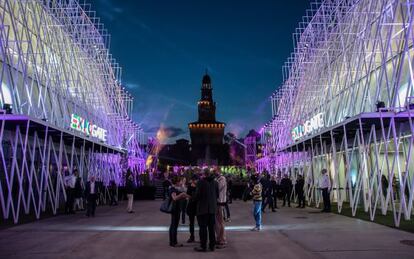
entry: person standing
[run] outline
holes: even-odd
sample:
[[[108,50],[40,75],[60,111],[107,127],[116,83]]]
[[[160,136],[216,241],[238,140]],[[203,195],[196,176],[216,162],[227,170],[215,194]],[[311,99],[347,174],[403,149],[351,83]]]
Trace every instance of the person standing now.
[[[111,180],[109,184],[110,198],[110,206],[114,206],[118,205],[117,202],[117,185],[115,181],[116,180]]]
[[[65,178],[65,188],[66,194],[65,213],[68,214],[75,214],[74,208],[75,190],[76,178],[75,173],[77,172],[76,168],[75,171],[71,174],[67,175]]]
[[[262,227],[262,207],[261,209],[262,203],[262,186],[259,180],[259,176],[254,176],[251,178],[254,185],[254,186],[251,192],[251,194],[253,201],[253,214],[255,221],[255,227],[251,230],[254,231],[260,231]]]
[[[226,179],[217,169],[215,173],[219,191],[218,196],[217,202],[216,219],[215,229],[216,235],[216,248],[220,249],[225,248],[226,242],[225,230],[224,211],[225,207],[227,203],[227,184]]]
[[[279,186],[276,180],[276,176],[273,175],[271,179],[271,184],[273,199],[273,209],[277,209],[278,208],[277,203],[278,196]]]
[[[386,199],[387,195],[388,187],[389,183],[385,175],[382,174],[381,177],[382,195],[383,193],[384,199]]]
[[[196,247],[194,251],[203,252],[207,252],[207,236],[209,240],[209,249],[214,252],[216,243],[215,234],[215,216],[217,208],[217,199],[219,195],[218,185],[214,178],[209,169],[204,169],[204,177],[197,184],[194,200],[198,202],[197,205],[197,220],[199,225],[200,247]]]
[[[177,238],[177,234],[180,218],[181,211],[180,207],[179,202],[180,201],[184,199],[191,198],[190,196],[185,193],[180,191],[182,187],[182,178],[178,176],[174,176],[172,180],[172,184],[170,188],[169,189],[169,193],[170,201],[172,202],[171,221],[169,229],[169,245],[172,247],[183,247],[183,244],[178,244]]]
[[[129,213],[134,213],[133,208],[133,204],[135,188],[134,178],[132,173],[130,169],[128,169],[126,176],[126,187],[125,185],[127,197],[128,198],[127,211]]]
[[[74,210],[84,210],[83,199],[82,199],[84,191],[84,184],[81,177],[80,177],[78,172],[75,168],[74,174],[76,178],[74,189],[74,200],[75,198]]]
[[[230,204],[232,203],[232,195],[231,191],[232,187],[232,180],[230,176],[226,178],[227,184],[227,193],[225,209],[225,214],[224,218],[225,222],[231,222],[231,215],[229,205]]]
[[[283,193],[283,205],[281,206],[285,206],[287,200],[288,206],[288,207],[292,207],[290,205],[290,201],[292,190],[292,183],[291,179],[290,179],[288,174],[285,174],[283,179],[281,181],[281,186]]]
[[[298,204],[297,208],[304,208],[305,206],[304,186],[304,180],[302,175],[298,175],[298,178],[295,185],[295,191],[297,195],[298,200]]]
[[[187,199],[182,199],[184,200],[180,200],[179,203],[181,214],[181,222],[184,226],[185,222],[186,214],[187,203]],[[186,181],[187,180],[185,176],[182,174],[181,176],[180,174],[181,180],[181,182],[180,191],[185,193],[187,192]]]
[[[319,182],[319,188],[320,188],[322,192],[322,196],[324,205],[322,212],[330,212],[331,210],[330,197],[330,193],[331,185],[330,178],[327,172],[327,169],[322,169],[321,174],[321,178]]]
[[[197,208],[197,203],[194,199],[196,188],[197,183],[198,179],[198,176],[194,174],[190,180],[189,185],[187,189],[187,195],[193,197],[188,200],[187,210],[186,211],[189,218],[189,227],[190,237],[187,241],[187,243],[191,243],[195,242],[195,238],[194,231],[196,212]]]
[[[163,186],[163,200],[164,200],[168,197],[169,193],[169,189],[171,185],[171,183],[169,179],[169,175],[168,172],[166,172],[162,175],[164,176],[164,180],[162,184]]]
[[[262,210],[263,214],[265,212],[265,208],[269,205],[269,208],[273,211],[271,212],[275,212],[274,204],[273,199],[272,188],[269,174],[266,174],[263,178],[261,182],[263,190],[263,198],[264,200],[262,206]]]
[[[95,177],[91,175],[90,179],[91,180],[87,182],[85,190],[85,194],[87,201],[87,211],[86,215],[87,217],[91,216],[93,217],[95,216],[96,202],[98,190],[98,187],[95,181]]]

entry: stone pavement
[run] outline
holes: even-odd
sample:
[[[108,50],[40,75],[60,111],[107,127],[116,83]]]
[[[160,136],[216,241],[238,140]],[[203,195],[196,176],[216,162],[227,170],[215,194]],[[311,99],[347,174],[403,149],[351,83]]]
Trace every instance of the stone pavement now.
[[[83,213],[67,216],[59,216],[5,229],[0,231],[0,258],[142,258],[146,259],[157,258],[181,258],[232,258],[304,258],[376,258],[414,258],[414,247],[399,243],[403,240],[414,240],[414,235],[409,233],[368,222],[333,214],[324,214],[312,209],[283,208],[274,213],[268,212],[263,215],[264,229],[260,232],[251,232],[250,229],[253,225],[253,218],[251,214],[251,202],[237,201],[231,205],[232,221],[227,227],[228,247],[213,253],[197,253],[192,250],[197,244],[187,244],[182,248],[172,248],[168,246],[168,233],[169,215],[159,212],[160,201],[137,201],[134,205],[136,214],[126,213],[124,204],[114,207],[98,207],[96,218],[86,218]],[[187,226],[181,226],[178,240],[184,243],[188,239]]]

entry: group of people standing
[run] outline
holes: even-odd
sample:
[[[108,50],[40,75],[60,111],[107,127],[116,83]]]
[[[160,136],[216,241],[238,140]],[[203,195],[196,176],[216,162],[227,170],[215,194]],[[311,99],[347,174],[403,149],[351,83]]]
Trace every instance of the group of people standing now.
[[[217,170],[206,169],[200,174],[193,174],[187,187],[185,183],[185,177],[177,175],[172,178],[172,184],[168,190],[169,199],[172,201],[171,222],[169,232],[169,245],[172,247],[181,247],[184,245],[177,242],[177,233],[183,204],[187,203],[186,207],[186,211],[189,217],[189,228],[190,236],[187,242],[190,243],[195,242],[194,226],[196,217],[199,227],[199,232],[200,246],[193,249],[199,252],[213,251],[217,249],[225,248],[227,244],[225,230],[225,213],[227,204],[227,182],[225,177]]]
[[[286,173],[283,178],[275,177],[277,176],[270,176],[270,174],[264,173],[260,179],[260,183],[262,187],[262,199],[263,197],[262,210],[263,213],[268,206],[274,213],[278,207],[278,199],[281,199],[283,202],[282,206],[291,206],[291,199],[293,188],[295,189],[295,194],[297,195],[298,203],[297,208],[305,208],[304,181],[303,176],[298,175],[295,185],[293,187],[292,181]],[[254,177],[258,177],[257,175],[253,175],[249,187],[253,186],[255,181]]]
[[[283,200],[283,206],[286,206],[286,202],[290,208],[290,198],[293,186],[291,179],[286,175],[279,182],[276,177],[272,177],[268,174],[264,174],[261,178],[258,174],[253,174],[246,190],[253,200],[253,215],[255,222],[255,226],[251,231],[260,231],[262,228],[262,215],[268,205],[272,212],[276,212],[277,207],[277,201],[280,196]],[[298,204],[297,208],[305,208],[305,203],[303,189],[304,184],[303,177],[299,176],[296,182],[295,187],[296,194],[298,195]]]
[[[85,210],[84,205],[86,200],[86,216],[95,216],[96,205],[100,188],[100,183],[96,182],[95,177],[90,175],[89,181],[84,185],[83,179],[79,176],[79,172],[76,168],[72,173],[66,172],[66,175],[64,179],[65,189],[66,195],[65,210],[65,214],[75,214],[77,210]]]

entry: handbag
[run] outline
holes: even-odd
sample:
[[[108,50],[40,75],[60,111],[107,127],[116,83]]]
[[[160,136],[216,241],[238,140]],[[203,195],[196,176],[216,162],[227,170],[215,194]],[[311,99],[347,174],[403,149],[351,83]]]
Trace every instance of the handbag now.
[[[167,197],[162,203],[160,209],[160,211],[165,213],[170,214],[172,213],[173,203],[170,197]]]

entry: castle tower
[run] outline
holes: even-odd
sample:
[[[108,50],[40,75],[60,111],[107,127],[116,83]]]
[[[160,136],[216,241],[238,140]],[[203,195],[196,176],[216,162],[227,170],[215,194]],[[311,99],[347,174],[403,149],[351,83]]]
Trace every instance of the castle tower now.
[[[198,103],[198,120],[188,124],[191,139],[193,159],[198,161],[197,164],[200,164],[202,160],[204,164],[214,164],[214,160],[219,160],[220,147],[223,145],[223,139],[224,135],[225,123],[216,121],[216,104],[213,98],[213,90],[210,77],[207,73],[203,76],[201,88],[201,97]],[[208,160],[212,161],[206,161],[206,150],[210,152]]]

